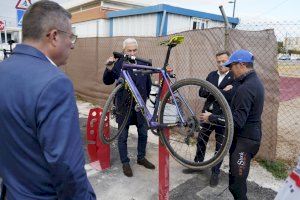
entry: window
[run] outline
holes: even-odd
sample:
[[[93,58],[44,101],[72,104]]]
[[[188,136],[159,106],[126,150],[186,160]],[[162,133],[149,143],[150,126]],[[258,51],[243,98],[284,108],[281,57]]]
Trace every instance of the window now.
[[[208,22],[209,20],[198,18],[193,17],[192,20],[192,27],[191,25],[192,30],[199,29],[203,29],[208,28]]]

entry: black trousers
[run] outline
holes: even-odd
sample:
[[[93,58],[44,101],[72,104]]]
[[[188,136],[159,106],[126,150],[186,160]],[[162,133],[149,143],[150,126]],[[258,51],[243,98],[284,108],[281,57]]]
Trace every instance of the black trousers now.
[[[210,124],[206,124],[206,123],[202,125],[203,130],[199,133],[198,137],[197,148],[197,152],[194,161],[197,162],[202,162],[204,159],[206,150],[206,146],[208,142],[210,136],[213,130],[214,131],[215,129],[215,133],[216,145],[215,152],[218,152],[222,145],[224,141],[223,142],[224,139],[223,135],[225,130],[224,129],[222,126],[215,126]],[[221,160],[216,166],[212,167],[212,173],[219,174],[220,174],[220,169],[222,162]]]
[[[229,163],[230,167],[229,174],[229,189],[233,196],[235,200],[247,200],[247,178],[249,174],[250,167],[250,163],[252,159],[257,153],[259,149],[260,143],[261,142],[245,138],[239,137],[235,137],[237,138],[234,138],[229,152],[230,154]]]
[[[6,192],[6,188],[4,184],[2,182],[1,187],[1,191],[0,200],[5,200]]]

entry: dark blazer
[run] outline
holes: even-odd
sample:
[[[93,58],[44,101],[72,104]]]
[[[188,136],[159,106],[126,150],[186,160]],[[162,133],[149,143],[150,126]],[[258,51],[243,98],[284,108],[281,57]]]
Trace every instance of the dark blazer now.
[[[229,72],[224,78],[220,84],[221,85],[218,85],[218,81],[219,77],[217,69],[216,71],[212,71],[207,77],[206,80],[211,83],[219,89],[226,99],[229,105],[231,104],[231,101],[233,96],[236,91],[238,83],[234,79],[233,73],[230,70]],[[216,102],[213,96],[211,96],[209,92],[208,92],[202,88],[199,91],[199,96],[206,98],[207,98],[203,108],[203,113],[205,110],[213,113],[214,114],[221,114],[222,111],[221,110],[219,106]],[[222,90],[228,85],[232,85],[233,87],[231,90],[227,91]],[[214,109],[210,110],[211,106]]]
[[[133,71],[129,70],[129,74],[130,74],[134,82],[144,101],[146,102],[147,98],[149,98],[150,93],[152,84],[150,75],[136,74],[133,73]],[[122,65],[124,61],[123,59],[119,59],[114,65],[114,67],[110,70],[106,68],[103,75],[103,81],[106,85],[110,85],[120,78],[121,74]],[[130,94],[128,90],[124,90],[116,94],[116,107],[119,113],[129,112],[126,109],[126,104],[128,104],[128,98]],[[135,103],[134,103],[131,110],[131,115],[128,121],[128,124],[140,125],[145,122],[145,120],[141,112],[136,112],[134,109]],[[122,114],[117,116],[117,121],[118,123],[122,122],[124,118],[123,119],[124,114],[123,116]],[[137,64],[143,65],[147,65],[148,64],[138,61]]]
[[[71,82],[62,71],[51,63],[44,54],[35,48],[24,44],[18,44],[14,50],[14,54],[7,59],[0,63],[0,167],[0,174],[7,189],[7,199],[20,199],[25,200],[42,199],[46,200],[63,199],[74,199],[78,200],[87,199],[96,199],[94,192],[88,180],[84,167],[85,162],[79,125],[78,114],[73,87]]]

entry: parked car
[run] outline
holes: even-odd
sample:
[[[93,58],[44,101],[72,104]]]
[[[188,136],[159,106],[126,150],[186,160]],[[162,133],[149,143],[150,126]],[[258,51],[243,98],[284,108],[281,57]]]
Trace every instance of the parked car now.
[[[283,55],[278,58],[280,60],[291,60],[291,56],[289,55]]]

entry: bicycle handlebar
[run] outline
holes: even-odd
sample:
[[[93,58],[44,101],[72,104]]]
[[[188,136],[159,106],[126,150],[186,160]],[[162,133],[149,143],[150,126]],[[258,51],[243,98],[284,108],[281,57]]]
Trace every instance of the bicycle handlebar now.
[[[114,58],[125,58],[123,59],[130,61],[128,62],[133,61],[138,61],[143,62],[149,65],[152,65],[152,62],[149,60],[144,59],[133,56],[132,56],[118,52],[113,52]]]

